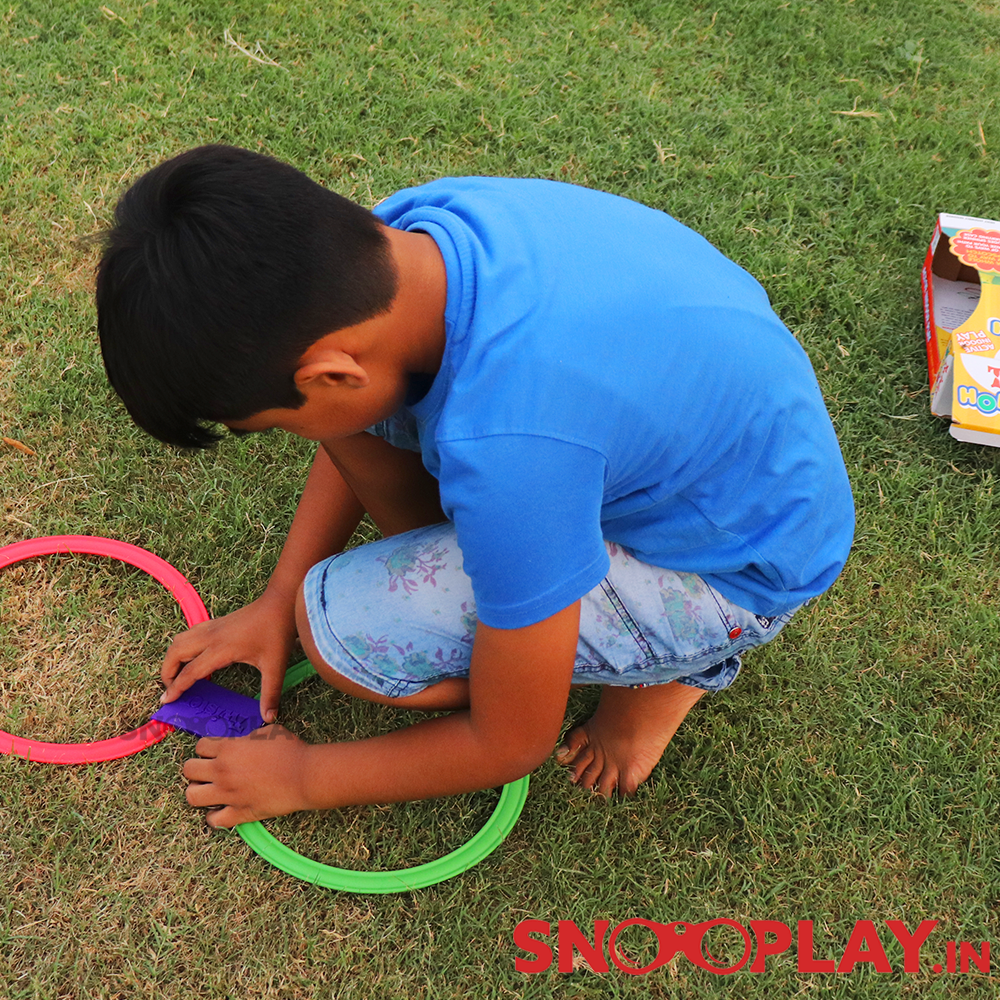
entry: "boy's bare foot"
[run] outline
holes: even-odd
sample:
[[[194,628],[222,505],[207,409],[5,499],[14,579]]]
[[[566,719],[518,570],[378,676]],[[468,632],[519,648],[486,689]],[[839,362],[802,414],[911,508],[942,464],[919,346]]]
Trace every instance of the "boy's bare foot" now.
[[[704,690],[675,682],[643,688],[604,687],[597,710],[590,720],[569,732],[555,754],[557,762],[571,767],[573,782],[607,796],[617,789],[620,795],[631,796],[641,782],[647,778],[686,715],[703,694]]]

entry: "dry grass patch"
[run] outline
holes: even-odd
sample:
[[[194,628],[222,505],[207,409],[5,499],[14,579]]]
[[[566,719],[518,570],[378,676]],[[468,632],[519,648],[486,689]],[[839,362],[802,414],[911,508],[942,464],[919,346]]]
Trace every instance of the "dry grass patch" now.
[[[186,624],[178,607],[162,586],[138,570],[96,557],[51,556],[19,563],[0,571],[0,603],[4,612],[0,627],[0,653],[5,667],[0,675],[0,728],[25,737],[56,742],[90,741],[114,737],[144,722],[158,702],[158,665],[171,636]]]

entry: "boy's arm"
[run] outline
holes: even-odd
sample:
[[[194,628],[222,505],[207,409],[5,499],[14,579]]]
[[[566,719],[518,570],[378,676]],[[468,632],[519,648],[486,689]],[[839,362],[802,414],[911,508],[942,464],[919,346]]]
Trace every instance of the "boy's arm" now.
[[[261,714],[267,722],[276,716],[283,678],[296,636],[294,611],[296,592],[311,565],[343,549],[363,516],[363,507],[321,446],[316,454],[278,563],[262,596],[249,605],[219,619],[205,622],[177,636],[169,648],[161,669],[161,678],[167,686],[160,702],[174,701],[193,683],[234,662],[247,662],[261,671]]]
[[[209,825],[226,827],[304,809],[334,808],[346,805],[422,799],[493,787],[519,778],[539,765],[554,748],[563,720],[571,680],[579,629],[580,606],[578,601],[557,614],[525,629],[501,630],[478,624],[470,673],[470,709],[424,721],[387,735],[351,742],[309,746],[276,725],[239,739],[201,739],[195,749],[200,756],[185,763],[184,773],[190,782],[187,799],[194,806],[223,807],[209,813]]]

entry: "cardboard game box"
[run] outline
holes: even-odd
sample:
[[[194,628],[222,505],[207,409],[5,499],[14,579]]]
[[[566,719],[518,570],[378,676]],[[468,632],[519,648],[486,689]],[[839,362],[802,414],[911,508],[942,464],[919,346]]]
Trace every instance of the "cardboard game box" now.
[[[1000,222],[948,214],[940,214],[921,274],[932,413],[952,419],[950,434],[958,440],[1000,447]]]

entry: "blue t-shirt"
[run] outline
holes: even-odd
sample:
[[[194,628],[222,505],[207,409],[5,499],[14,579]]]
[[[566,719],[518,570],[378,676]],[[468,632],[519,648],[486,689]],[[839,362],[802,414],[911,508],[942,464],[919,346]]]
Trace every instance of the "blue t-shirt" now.
[[[552,181],[468,177],[442,180],[399,192],[375,210],[388,226],[429,233],[439,246],[447,269],[446,346],[441,367],[426,395],[408,408],[417,421],[424,464],[439,481],[443,511],[454,522],[481,621],[498,628],[524,627],[556,613],[598,585],[610,567],[604,540],[614,541],[652,565],[699,574],[731,601],[759,615],[781,614],[827,589],[846,561],[853,533],[853,503],[840,450],[808,357],[771,309],[762,286],[697,234],[661,212],[617,196]]]

